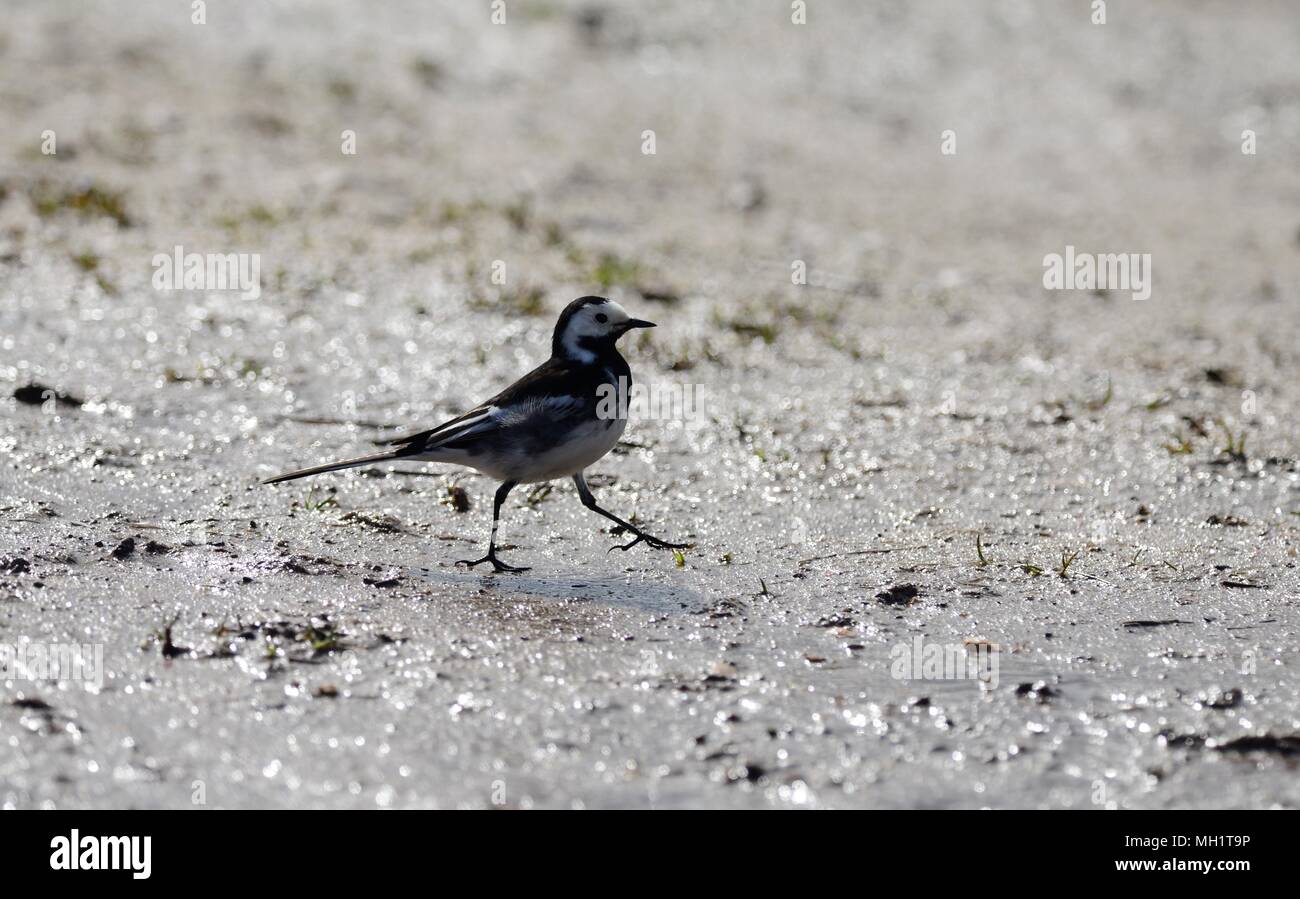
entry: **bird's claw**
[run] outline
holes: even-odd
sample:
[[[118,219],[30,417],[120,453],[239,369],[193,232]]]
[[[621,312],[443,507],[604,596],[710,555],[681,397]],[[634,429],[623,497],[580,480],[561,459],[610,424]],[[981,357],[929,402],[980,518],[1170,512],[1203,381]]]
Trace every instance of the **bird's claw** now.
[[[463,564],[472,569],[483,562],[490,562],[493,566],[495,572],[501,572],[516,573],[530,570],[530,567],[524,567],[512,566],[502,562],[494,555],[490,553],[484,557],[476,560],[457,560],[454,564],[459,565]]]
[[[616,545],[610,548],[609,552],[616,550],[627,551],[642,541],[654,548],[663,549],[684,549],[691,545],[686,543],[671,543],[635,530],[636,537],[627,544]]]

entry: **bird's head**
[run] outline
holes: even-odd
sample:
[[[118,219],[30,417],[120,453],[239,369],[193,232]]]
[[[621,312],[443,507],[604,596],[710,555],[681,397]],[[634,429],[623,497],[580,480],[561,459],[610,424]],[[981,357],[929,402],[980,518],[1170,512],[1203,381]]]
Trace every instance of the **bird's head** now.
[[[586,296],[572,301],[559,316],[553,336],[553,355],[585,362],[593,361],[605,352],[610,351],[621,336],[632,329],[656,327],[653,323],[631,317],[619,304],[602,297]]]

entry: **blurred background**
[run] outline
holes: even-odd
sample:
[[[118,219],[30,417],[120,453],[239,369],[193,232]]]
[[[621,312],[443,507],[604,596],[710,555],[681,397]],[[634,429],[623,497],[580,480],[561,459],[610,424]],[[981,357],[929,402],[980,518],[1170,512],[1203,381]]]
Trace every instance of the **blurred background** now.
[[[342,293],[404,294],[442,321],[470,298],[546,319],[570,296],[601,288],[700,298],[724,316],[790,321],[790,304],[851,326],[870,308],[873,323],[943,329],[967,314],[1030,316],[1051,340],[1049,318],[1104,310],[1102,333],[1145,311],[1154,325],[1208,304],[1257,333],[1293,303],[1278,303],[1300,256],[1300,65],[1294,55],[1300,24],[1288,2],[1111,4],[1102,26],[1087,2],[810,3],[802,26],[788,2],[601,3],[518,0],[461,3],[258,0],[207,3],[202,15],[180,0],[123,3],[9,0],[0,32],[5,200],[0,208],[8,328],[42,326],[69,337],[85,315],[63,315],[68,301],[138,314],[158,301],[138,294],[152,255],[176,245],[262,253],[266,297],[253,317],[283,315],[307,291],[328,306]],[[1068,244],[1095,252],[1152,252],[1158,276],[1148,308],[1041,293],[1042,256]],[[33,300],[31,269],[60,268],[59,306]],[[791,291],[790,264],[806,262],[815,290]],[[129,348],[145,356],[164,352],[176,335],[159,331],[156,344]],[[507,291],[488,280],[494,259],[507,263]],[[1258,134],[1258,155],[1240,153],[1243,129]],[[41,134],[56,132],[58,155],[41,156]],[[956,155],[939,153],[943,131],[955,132]],[[355,156],[341,153],[342,131],[355,131]],[[655,155],[643,154],[644,132],[654,131]]]

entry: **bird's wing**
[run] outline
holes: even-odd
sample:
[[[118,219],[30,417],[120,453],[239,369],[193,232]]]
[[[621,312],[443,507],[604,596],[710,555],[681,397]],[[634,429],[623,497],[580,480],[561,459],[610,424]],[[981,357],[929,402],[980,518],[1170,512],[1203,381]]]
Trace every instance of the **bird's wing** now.
[[[466,448],[478,438],[527,424],[543,424],[548,421],[557,422],[583,414],[596,403],[595,386],[575,383],[569,365],[552,359],[527,374],[500,393],[466,413],[435,428],[391,441],[400,455],[416,455],[440,448]]]
[[[575,396],[586,392],[588,378],[584,377],[584,373],[573,365],[563,360],[551,358],[518,380],[484,404],[502,409],[527,404],[544,398],[562,396]],[[593,403],[595,386],[593,382],[591,386]]]
[[[386,441],[385,444],[397,447],[394,452],[398,454],[415,454],[438,446],[447,440],[459,436],[463,436],[466,432],[491,422],[492,416],[495,411],[490,401],[471,410],[432,429]]]

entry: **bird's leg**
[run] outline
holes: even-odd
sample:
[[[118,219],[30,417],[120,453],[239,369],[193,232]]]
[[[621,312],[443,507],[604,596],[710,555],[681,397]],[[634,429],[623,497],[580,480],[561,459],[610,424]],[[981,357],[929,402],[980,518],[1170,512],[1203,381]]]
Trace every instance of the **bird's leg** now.
[[[520,572],[529,570],[529,568],[512,566],[504,563],[497,558],[495,545],[501,508],[508,495],[518,482],[507,481],[502,484],[495,493],[494,501],[492,526],[488,552],[485,557],[475,560],[457,560],[456,565],[464,564],[472,568],[484,562],[490,562],[496,572]]]
[[[600,507],[586,482],[583,473],[573,475],[573,480],[578,489],[581,501],[585,507],[603,516],[619,525],[627,531],[635,535],[635,539],[624,545],[618,545],[611,547],[610,551],[617,549],[625,551],[643,541],[656,548],[677,549],[686,548],[690,544],[682,543],[671,543],[660,539],[648,534],[626,521]]]

